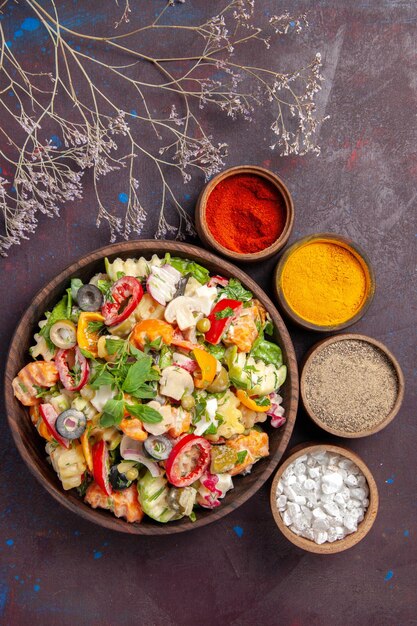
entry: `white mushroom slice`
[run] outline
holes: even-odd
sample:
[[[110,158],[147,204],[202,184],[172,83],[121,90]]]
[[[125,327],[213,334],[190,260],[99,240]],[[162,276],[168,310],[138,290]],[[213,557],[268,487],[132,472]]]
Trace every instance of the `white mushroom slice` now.
[[[157,423],[149,423],[143,422],[143,428],[149,433],[153,435],[159,435],[163,434],[168,431],[171,426],[173,420],[172,411],[172,407],[169,405],[162,405],[157,401],[153,400],[146,405],[154,409],[160,413],[162,417],[162,421]]]
[[[166,308],[164,315],[167,322],[172,323],[176,322],[181,331],[191,327],[195,326],[199,317],[198,316],[205,312],[202,310],[206,308],[206,304],[202,298],[195,297],[179,296],[171,301]],[[194,313],[198,314],[195,317]]]
[[[194,389],[194,384],[192,376],[182,368],[177,366],[168,366],[162,370],[160,382],[160,393],[165,396],[172,398],[178,401],[181,399],[184,394],[191,394]]]
[[[147,289],[151,296],[160,304],[164,306],[171,301],[176,291],[177,284],[181,277],[181,273],[171,266],[166,265],[161,267],[155,266],[152,267],[151,272],[147,280]]]

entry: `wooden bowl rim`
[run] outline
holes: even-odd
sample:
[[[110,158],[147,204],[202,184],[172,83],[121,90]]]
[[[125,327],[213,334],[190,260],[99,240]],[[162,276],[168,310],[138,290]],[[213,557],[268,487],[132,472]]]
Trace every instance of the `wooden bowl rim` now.
[[[126,242],[121,242],[99,248],[84,256],[64,269],[36,294],[23,314],[17,326],[10,343],[5,370],[4,381],[5,404],[8,422],[16,447],[31,472],[47,491],[61,504],[83,518],[112,530],[133,534],[148,535],[173,534],[202,527],[223,517],[248,500],[265,482],[273,472],[286,449],[296,420],[299,392],[298,367],[292,342],[285,324],[276,308],[270,299],[254,280],[237,267],[212,253],[194,245],[166,240],[133,240]],[[287,365],[290,384],[288,392],[288,406],[282,437],[274,454],[269,456],[262,471],[250,487],[234,499],[213,510],[204,510],[196,522],[181,520],[164,525],[150,520],[143,524],[132,524],[114,516],[104,509],[93,509],[69,491],[65,492],[61,486],[45,479],[41,471],[47,462],[45,457],[41,459],[26,447],[18,427],[19,419],[14,420],[12,417],[17,408],[26,409],[14,398],[11,382],[17,372],[14,363],[21,351],[19,347],[19,330],[27,325],[33,327],[37,320],[33,322],[31,311],[41,304],[54,289],[87,266],[107,257],[134,254],[144,256],[167,252],[174,253],[184,257],[193,258],[203,264],[212,263],[231,275],[239,279],[263,303],[270,314],[280,336],[281,345],[287,356]]]
[[[299,327],[316,332],[326,333],[339,331],[351,326],[358,322],[365,314],[368,310],[372,302],[375,293],[376,285],[375,273],[371,262],[367,254],[362,247],[352,240],[340,234],[327,232],[321,232],[308,235],[297,240],[288,247],[280,258],[275,269],[273,279],[273,284],[274,292],[280,307],[286,317]],[[369,286],[368,293],[361,307],[354,316],[344,322],[329,326],[321,326],[305,320],[296,313],[288,304],[281,286],[281,279],[284,266],[286,262],[295,249],[300,248],[314,241],[327,241],[330,239],[348,248],[360,261],[367,268],[369,281]]]
[[[376,482],[370,470],[363,460],[356,453],[342,445],[314,442],[307,442],[299,445],[290,450],[286,459],[276,472],[271,486],[270,499],[271,510],[275,521],[279,529],[290,542],[306,551],[318,554],[333,554],[341,552],[355,546],[368,534],[376,519],[379,503],[379,496]],[[278,482],[286,468],[297,458],[308,452],[312,452],[321,449],[339,454],[353,461],[359,468],[367,480],[369,491],[369,504],[363,520],[359,524],[358,528],[355,532],[348,535],[343,539],[318,545],[313,541],[295,534],[284,524],[276,503],[276,494]]]
[[[353,439],[368,436],[377,433],[386,427],[395,417],[399,411],[403,401],[405,390],[405,383],[404,376],[398,361],[388,348],[381,342],[371,337],[361,334],[349,333],[345,333],[326,338],[313,345],[304,357],[301,370],[300,381],[300,393],[303,405],[308,415],[316,425],[327,432],[342,438]],[[306,396],[306,386],[305,379],[307,370],[313,359],[322,350],[327,346],[344,340],[357,340],[366,342],[378,348],[389,359],[395,370],[398,381],[398,391],[395,403],[389,414],[380,422],[372,428],[362,430],[354,433],[350,433],[329,427],[315,414]]]
[[[288,188],[284,181],[274,172],[260,166],[250,165],[241,165],[229,168],[218,174],[207,183],[203,188],[197,200],[195,212],[195,217],[196,227],[200,238],[217,252],[235,261],[249,263],[269,259],[285,246],[291,234],[294,222],[294,205],[292,197]],[[244,173],[254,174],[267,179],[270,182],[274,184],[281,194],[285,203],[286,213],[286,220],[283,230],[277,240],[268,247],[260,251],[253,253],[240,253],[230,250],[222,245],[215,239],[207,225],[206,216],[206,204],[209,196],[217,185],[223,180],[231,176]]]

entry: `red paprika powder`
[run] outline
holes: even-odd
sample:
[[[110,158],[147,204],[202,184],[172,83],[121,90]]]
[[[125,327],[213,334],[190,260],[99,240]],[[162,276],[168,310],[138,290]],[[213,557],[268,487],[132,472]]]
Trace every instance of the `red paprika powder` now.
[[[268,180],[255,174],[235,174],[224,179],[213,189],[208,198],[206,205],[206,219],[209,230],[215,239],[227,249],[240,253],[253,253],[263,250],[273,244],[283,231],[285,225],[286,213],[284,202],[279,190]]]

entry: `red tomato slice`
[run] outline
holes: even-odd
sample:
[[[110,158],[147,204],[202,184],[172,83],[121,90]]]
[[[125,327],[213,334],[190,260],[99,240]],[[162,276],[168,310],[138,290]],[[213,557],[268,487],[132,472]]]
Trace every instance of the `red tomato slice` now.
[[[79,391],[87,382],[90,370],[88,361],[81,352],[77,345],[74,349],[60,350],[56,353],[55,362],[61,382],[66,389],[70,391]],[[77,372],[75,375],[70,372],[69,360],[74,362],[70,367]]]
[[[109,481],[109,456],[107,446],[104,440],[101,440],[95,444],[92,449],[93,471],[93,476],[95,481],[102,490],[109,496],[113,493]]]
[[[101,312],[105,319],[106,326],[113,326],[119,324],[129,317],[132,312],[133,312],[143,296],[143,289],[141,283],[136,278],[129,276],[124,276],[114,283],[111,290],[111,295],[114,302],[106,302],[102,307]]]
[[[68,449],[70,446],[69,440],[63,437],[57,432],[55,428],[55,424],[58,414],[54,407],[49,403],[44,403],[39,406],[39,412],[48,432],[59,444]]]
[[[211,443],[204,438],[190,434],[185,436],[176,444],[166,462],[166,473],[168,481],[176,487],[185,487],[190,485],[201,477],[209,465],[211,456]]]

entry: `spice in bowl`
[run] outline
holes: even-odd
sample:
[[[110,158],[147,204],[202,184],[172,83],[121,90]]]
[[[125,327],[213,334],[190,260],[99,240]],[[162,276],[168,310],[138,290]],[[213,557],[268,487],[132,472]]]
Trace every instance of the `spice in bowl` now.
[[[363,436],[380,430],[393,418],[399,407],[402,384],[402,374],[397,363],[382,344],[360,335],[343,335],[328,339],[316,348],[306,360],[301,377],[301,392],[305,408],[314,421],[327,431],[340,436],[351,437]]]
[[[286,212],[281,193],[270,181],[257,175],[244,173],[232,175],[220,181],[209,195],[206,206],[206,217],[208,228],[215,239],[223,246],[232,251],[240,253],[253,253],[258,252],[272,245],[279,237],[284,229],[286,218]]]
[[[244,165],[228,169],[215,176],[203,189],[198,199],[195,214],[196,229],[203,242],[214,249],[219,253],[236,261],[251,263],[270,258],[285,246],[290,236],[294,220],[294,207],[290,193],[285,184],[276,174],[264,168],[250,165]]]
[[[357,531],[359,523],[363,520],[369,504],[369,488],[365,477],[357,465],[351,460],[339,454],[319,449],[299,456],[286,468],[277,484],[276,493],[276,504],[284,524],[292,533],[320,544],[342,540],[348,535]]]
[[[281,304],[290,317],[300,324],[314,330],[327,330],[344,327],[354,322],[365,310],[365,305],[369,305],[373,294],[374,282],[371,268],[360,252],[343,237],[329,234],[312,236],[299,241],[288,250],[277,267],[277,294]]]

